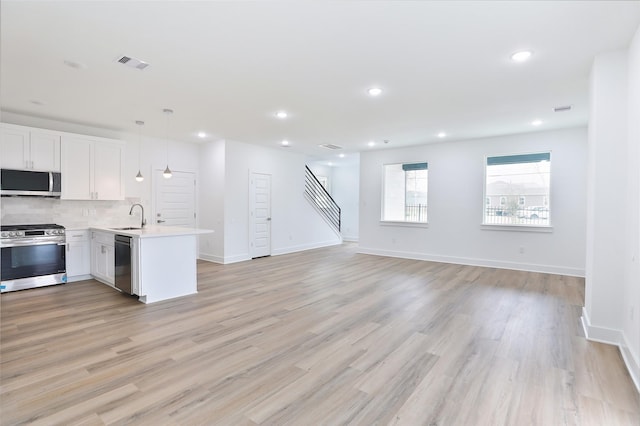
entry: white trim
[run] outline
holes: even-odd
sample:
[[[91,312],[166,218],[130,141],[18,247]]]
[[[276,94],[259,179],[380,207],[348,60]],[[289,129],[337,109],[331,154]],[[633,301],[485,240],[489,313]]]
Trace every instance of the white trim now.
[[[520,225],[513,225],[491,224],[481,224],[481,230],[498,231],[507,231],[526,232],[553,233],[553,227],[551,226]]]
[[[424,228],[428,228],[429,226],[428,222],[420,222],[398,221],[390,221],[380,220],[380,225],[383,226],[388,226],[409,227]]]
[[[357,242],[359,241],[359,237],[357,236],[346,236],[346,235],[342,237],[344,243],[345,242]]]
[[[83,274],[85,275],[68,276],[67,279],[67,283],[69,283],[93,279],[93,276],[90,274]]]
[[[248,253],[244,254],[231,256],[225,256],[224,259],[223,264],[227,264],[240,262],[250,260],[252,259],[250,255]]]
[[[220,264],[224,264],[224,258],[220,256],[209,254],[203,253],[198,254],[198,259],[206,261]]]
[[[637,390],[640,394],[640,357],[636,354],[634,354],[623,331],[602,327],[592,326],[587,310],[583,306],[582,311],[581,321],[586,339],[592,341],[617,346],[620,352],[626,367]]]
[[[629,373],[639,393],[640,393],[640,361],[637,355],[633,353],[627,339],[625,334],[623,332],[623,342],[619,346],[621,354],[626,366]]]
[[[585,307],[583,306],[581,320],[586,338],[589,340],[618,346],[622,338],[621,331],[604,327],[598,327],[592,325]]]
[[[580,277],[584,277],[585,271],[580,268],[514,262],[504,261],[497,261],[485,259],[435,255],[422,253],[406,252],[376,249],[359,246],[358,253],[417,260],[421,260],[456,264],[487,267],[545,273]]]
[[[282,248],[273,250],[273,255],[280,255],[293,253],[303,251],[325,247],[338,245],[342,244],[342,239],[338,240],[333,240],[321,242],[300,245],[287,247]]]

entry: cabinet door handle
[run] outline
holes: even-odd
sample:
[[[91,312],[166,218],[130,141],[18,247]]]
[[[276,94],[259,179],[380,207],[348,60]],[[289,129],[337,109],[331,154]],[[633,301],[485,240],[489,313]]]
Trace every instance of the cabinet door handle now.
[[[166,221],[164,220],[157,220],[157,223],[163,223]]]

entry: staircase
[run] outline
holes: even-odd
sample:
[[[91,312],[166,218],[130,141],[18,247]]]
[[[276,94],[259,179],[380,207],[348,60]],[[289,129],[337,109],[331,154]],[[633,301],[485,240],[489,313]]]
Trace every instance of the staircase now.
[[[341,223],[341,209],[322,185],[307,165],[305,167],[305,196],[309,202],[313,205],[320,214],[334,229],[340,235]]]

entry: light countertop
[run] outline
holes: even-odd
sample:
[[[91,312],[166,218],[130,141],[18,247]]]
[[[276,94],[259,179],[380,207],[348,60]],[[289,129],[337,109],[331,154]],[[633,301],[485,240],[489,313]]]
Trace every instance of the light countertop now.
[[[215,231],[206,229],[164,226],[150,225],[140,229],[126,229],[128,230],[103,227],[89,227],[90,230],[97,231],[106,232],[114,234],[143,238],[155,238],[177,236],[196,235],[212,233]]]

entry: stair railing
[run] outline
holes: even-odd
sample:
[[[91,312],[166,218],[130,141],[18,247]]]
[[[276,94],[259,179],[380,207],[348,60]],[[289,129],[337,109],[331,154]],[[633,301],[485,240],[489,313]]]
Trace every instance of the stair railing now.
[[[328,223],[339,233],[341,228],[341,209],[310,169],[305,164],[305,196],[319,212]]]

